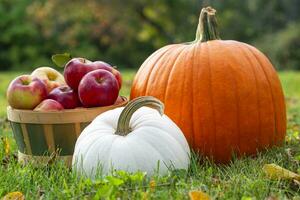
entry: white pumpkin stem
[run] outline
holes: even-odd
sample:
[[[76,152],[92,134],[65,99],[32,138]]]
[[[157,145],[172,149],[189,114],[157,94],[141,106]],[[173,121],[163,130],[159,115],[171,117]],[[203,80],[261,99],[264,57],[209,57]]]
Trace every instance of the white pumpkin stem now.
[[[196,33],[196,37],[195,41],[207,42],[207,41],[220,39],[219,33],[218,30],[217,20],[215,14],[216,14],[216,10],[211,7],[207,7],[202,9],[200,14],[199,21],[199,22]]]
[[[164,104],[159,100],[151,96],[140,96],[142,97],[135,98],[135,99],[130,101],[125,107],[121,113],[119,118],[118,120],[117,129],[115,134],[123,136],[125,136],[131,132],[131,129],[129,125],[130,121],[131,118],[135,111],[144,106],[147,106],[155,109],[162,115],[163,115],[164,109]]]

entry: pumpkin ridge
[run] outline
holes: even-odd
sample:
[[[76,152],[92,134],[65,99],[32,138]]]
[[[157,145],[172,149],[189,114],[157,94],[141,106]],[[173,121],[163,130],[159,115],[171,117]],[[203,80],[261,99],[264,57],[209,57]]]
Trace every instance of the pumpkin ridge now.
[[[148,141],[141,138],[139,142],[139,145],[140,149],[148,148],[152,149],[151,153],[156,153],[160,158],[160,160],[164,161],[165,159],[163,155],[157,150],[158,149],[154,147],[153,144],[148,142]],[[136,157],[137,159],[136,153],[133,153],[132,156],[134,159],[136,164],[134,165],[139,167],[136,168],[143,168],[135,161],[137,160]],[[127,141],[133,142],[133,140],[129,140]],[[155,129],[155,127],[150,127],[153,128]],[[146,126],[144,127],[148,127],[150,126]],[[164,130],[163,132],[165,132]],[[136,134],[138,134],[137,132]],[[160,164],[162,164],[161,162]]]
[[[97,138],[92,142],[87,150],[88,151],[83,152],[85,153],[81,152],[81,155],[89,155],[91,150],[93,150],[93,148],[91,147],[98,145],[96,144],[100,141],[98,140],[103,140],[103,137],[99,138]],[[90,157],[84,156],[81,162],[84,163],[88,160],[86,159],[90,159],[88,158]],[[112,135],[106,135],[106,137],[110,136]],[[100,164],[99,162],[98,165]],[[93,169],[96,170],[98,169]],[[115,139],[114,137],[113,139]]]
[[[276,112],[276,120],[277,134],[275,134],[275,141],[276,141],[275,145],[280,145],[284,141],[286,133],[286,113],[285,100],[284,98],[279,98],[278,101],[274,101],[275,107],[277,109]],[[269,67],[270,71],[273,75],[273,84],[276,86],[272,88],[275,90],[273,92],[277,95],[283,97],[284,97],[283,90],[281,84],[277,84],[280,83],[280,80],[270,60],[265,56],[262,58]],[[285,122],[285,123],[279,123],[283,121]],[[275,89],[276,87],[276,91]]]
[[[180,95],[180,107],[178,109],[180,114],[179,124],[185,124],[187,123],[182,123],[185,119],[186,118],[181,116],[186,116],[185,115],[184,111],[185,109],[184,102],[186,95]],[[189,48],[186,48],[182,51],[185,52],[182,58],[184,64],[179,67],[186,68],[187,63],[186,61],[189,56],[188,56],[190,52],[189,53],[190,49],[190,46],[188,46]],[[183,76],[183,80],[181,86],[181,92],[182,90],[183,94],[186,94],[185,88],[186,82],[187,82],[186,77],[188,77],[186,73],[187,73],[185,69],[182,74]],[[189,135],[188,141],[189,141],[193,140],[192,135],[191,136],[189,132],[188,136]]]
[[[275,87],[271,88],[275,95],[281,96],[283,98],[279,98],[277,102],[274,99],[274,104],[276,111],[276,122],[277,132],[275,135],[275,141],[276,141],[275,145],[278,145],[283,143],[285,138],[286,132],[286,107],[284,95],[283,91],[282,86],[280,83],[280,80],[271,62],[266,56],[262,56],[261,58],[265,63],[268,67],[269,70],[272,75],[272,82]],[[257,51],[258,56],[259,55],[263,55],[261,52]],[[280,123],[280,122],[284,122],[285,123]]]
[[[237,149],[231,149],[231,153],[230,156],[233,156],[234,151],[237,151],[234,153],[240,154],[241,144],[240,137],[241,139],[241,135],[240,118],[240,99],[238,90],[237,76],[235,75],[235,71],[232,66],[230,62],[228,62],[224,65],[228,68],[230,68],[231,72],[233,75],[232,77],[234,85],[234,94],[236,109],[236,119],[237,137],[238,140],[237,145]],[[232,54],[232,50],[222,43],[220,41],[220,46],[221,44],[222,48],[227,49],[227,53],[231,54],[231,59],[235,59],[235,58]],[[236,148],[235,146],[234,148]]]
[[[272,134],[272,136],[273,136],[269,145],[273,145],[275,140],[275,135],[278,134],[277,125],[277,112],[275,106],[276,108],[274,101],[274,97],[273,90],[272,90],[270,81],[268,76],[263,66],[262,65],[261,61],[257,56],[255,52],[253,52],[252,47],[251,49],[248,45],[247,47],[249,50],[253,55],[257,61],[265,76],[269,86],[269,91],[271,94],[272,103],[274,115],[274,126],[275,134]]]
[[[198,111],[199,109],[197,104],[196,95],[197,97],[197,90],[199,86],[195,80],[194,82],[194,76],[192,79],[193,85],[192,83],[193,89],[192,95],[193,93],[192,102],[193,100],[192,109],[192,134],[191,132],[193,140],[192,143],[192,147],[194,147],[196,146],[198,142],[196,140],[196,129],[194,121],[196,115],[194,114],[200,111]],[[196,80],[198,80],[199,74],[199,68],[202,67],[199,62],[199,59],[198,59],[194,59],[196,60],[196,63],[193,59],[193,75],[196,76]],[[194,44],[196,48],[195,47],[194,51],[193,56],[198,55],[199,58],[201,57],[202,50],[201,49],[201,42],[198,42]],[[195,62],[196,64],[196,73],[194,72]],[[198,135],[200,135],[201,130],[197,130],[199,131]],[[199,120],[198,118],[197,121]],[[196,94],[194,94],[195,92]],[[196,49],[196,52],[195,50]]]
[[[134,155],[130,150],[132,145],[130,145],[128,141],[133,142],[129,140],[128,140],[124,138],[124,139],[121,140],[122,144],[123,142],[123,149],[126,153],[126,156],[127,158],[130,157],[130,161],[132,162],[131,165],[133,166],[137,166],[137,164],[136,159]],[[115,150],[114,146],[119,146],[117,145],[111,145],[110,153],[110,155],[112,151]],[[110,163],[113,164],[113,167],[119,167],[115,165],[116,164],[112,162]],[[111,161],[114,160],[116,160],[112,157],[111,156]],[[120,140],[116,141],[119,142],[120,145]],[[126,170],[128,170],[128,166],[129,167],[128,165]],[[124,150],[127,149],[127,151]]]
[[[168,53],[170,49],[172,51],[173,48],[169,48],[169,49],[162,53],[162,54],[156,61],[152,66],[151,71],[148,76],[147,82],[145,88],[146,86],[146,89],[144,93],[144,95],[147,95],[149,90],[149,85],[153,84],[151,83],[152,84],[148,84],[150,80],[152,80],[154,76],[154,80],[155,79],[157,78],[156,74],[157,74],[156,72],[158,71],[157,66],[157,64],[160,63],[158,66],[163,66],[166,62],[169,59],[162,59],[169,56],[168,55],[167,53]],[[173,46],[176,47],[176,46],[177,45]],[[162,61],[162,63],[159,62]]]
[[[237,47],[242,51],[243,51],[246,58],[251,67],[250,67],[253,74],[255,80],[255,84],[256,96],[257,101],[258,119],[259,132],[258,143],[258,149],[260,149],[262,139],[261,122],[261,107],[259,91],[258,86],[257,75],[253,67],[254,65],[254,64],[248,54],[245,50],[243,44],[244,43],[237,42]]]
[[[206,138],[208,137],[206,132],[207,132],[203,125],[199,123],[200,122],[202,122],[201,118],[198,114],[202,112],[203,111],[201,105],[200,106],[197,100],[195,104],[197,109],[193,110],[194,116],[196,113],[196,117],[198,115],[198,126],[196,127],[192,127],[195,129],[194,136],[197,136],[195,141],[195,146],[192,147],[197,149],[198,152],[201,148],[204,156],[206,156],[212,153],[211,148],[207,145],[208,143],[212,144],[212,138],[210,138],[209,142],[201,142],[202,138]],[[208,56],[206,51],[205,50],[205,44],[197,41],[197,45],[201,48],[197,49],[197,53],[198,57],[197,56],[197,61],[199,65],[197,68],[197,73],[196,80],[201,80],[202,77],[205,72],[206,67],[207,68],[209,69],[207,66],[202,64],[202,60],[208,60]],[[197,94],[193,96],[197,98],[195,99],[201,99],[203,94],[199,94],[197,91],[201,90],[202,85],[201,84],[201,83],[196,84],[196,93]],[[207,98],[209,102],[211,102],[210,93],[209,95],[209,90],[207,90],[208,92]],[[209,87],[210,77],[207,82],[206,86]],[[213,118],[213,113],[211,115]],[[212,107],[211,104],[210,107]],[[213,126],[214,128],[214,123]]]
[[[214,143],[213,149],[209,149],[209,151],[212,151],[212,155],[213,154],[218,156],[216,156],[219,160],[218,155],[217,148],[215,148],[216,146],[216,136],[217,138],[216,131],[216,126],[215,107],[213,94],[212,85],[212,68],[210,60],[210,52],[209,43],[205,42],[207,43],[203,43],[204,47],[208,46],[207,47],[206,50],[208,59],[206,60],[208,60],[209,78],[209,85],[210,97],[212,108],[213,123],[214,131]],[[212,147],[207,147],[210,148]]]
[[[242,133],[240,124],[241,112],[241,105],[240,94],[239,83],[237,79],[236,69],[233,66],[235,65],[230,62],[226,61],[227,62],[223,62],[222,68],[228,69],[228,76],[230,77],[226,78],[231,82],[232,86],[231,90],[234,91],[232,95],[233,101],[234,102],[235,114],[233,119],[235,122],[235,130],[231,130],[233,134],[231,139],[225,148],[221,146],[220,149],[218,148],[215,149],[222,153],[220,154],[222,158],[226,161],[230,160],[234,155],[240,156],[244,150],[242,149],[243,145],[240,139],[243,135],[240,133]],[[232,54],[232,48],[227,47],[227,41],[217,40],[213,43],[218,44],[218,48],[223,50],[222,54],[226,54],[230,59],[231,60],[235,60],[236,63],[239,63],[238,59],[236,59],[235,54]],[[219,143],[217,139],[216,142],[216,147],[220,147],[220,141]],[[218,64],[212,64],[212,66],[216,66]],[[228,153],[224,153],[225,152],[223,151],[228,151]],[[220,137],[218,134],[216,138]],[[223,57],[221,60],[225,61],[224,60]],[[211,54],[214,55],[214,53]],[[216,126],[217,128],[217,123]],[[225,154],[224,156],[223,153]]]
[[[106,154],[107,158],[107,162],[109,167],[112,168],[113,165],[112,160],[111,153],[112,155],[112,150],[114,146],[114,144],[118,138],[118,135],[114,135],[116,136],[112,139],[111,144],[107,152],[107,156]],[[110,168],[109,170],[111,170]]]
[[[183,124],[181,123],[183,119],[182,115],[183,111],[182,112],[183,106],[183,100],[185,95],[180,95],[180,102],[179,100],[180,104],[179,111],[181,117],[179,119],[179,124]],[[187,53],[185,53],[183,56],[182,60],[184,61],[183,64],[184,68],[186,66],[186,62],[185,62],[187,55]],[[184,90],[185,81],[182,81],[181,86],[181,91],[185,91]],[[184,70],[183,76],[183,80],[185,80],[185,77],[186,75]],[[184,48],[182,52],[185,52],[185,50],[188,48]],[[176,66],[176,61],[175,63],[173,68],[177,67]]]
[[[175,56],[176,54],[176,59],[174,59],[171,63],[167,63],[169,64],[165,66],[171,67],[171,70],[168,71],[170,71],[168,77],[167,81],[165,82],[167,83],[165,88],[164,89],[164,93],[163,91],[164,95],[162,101],[164,102],[166,101],[167,91],[170,79],[170,74],[171,74],[174,67],[175,63],[180,56],[180,55],[186,46],[181,46],[182,49],[177,50]]]
[[[169,49],[168,47],[165,51],[158,53],[158,57],[152,65],[154,67],[152,67],[147,75],[147,80],[145,80],[145,85],[144,89],[145,88],[143,92],[142,90],[142,95],[146,95],[146,94],[148,87],[149,80],[154,69],[156,65],[159,61],[168,51],[169,50],[173,48],[171,46]],[[151,58],[150,60],[152,60]]]
[[[142,64],[140,68],[136,74],[136,76],[133,81],[134,82],[138,82],[140,81],[136,79],[141,79],[138,77],[142,76],[140,74],[144,72],[142,71],[146,68],[142,66],[144,66],[148,64],[150,60],[154,58],[156,56],[162,51],[165,50],[166,52],[168,46],[166,46],[166,48],[162,48],[155,52],[150,55]],[[133,91],[133,88],[131,88],[131,91]],[[135,85],[134,83],[133,85]]]
[[[257,79],[255,71],[253,68],[253,63],[249,61],[249,57],[241,46],[238,46],[242,43],[235,41],[229,41],[232,48],[228,47],[229,46],[224,45],[224,48],[227,48],[232,60],[235,60],[236,63],[240,63],[240,62],[244,63],[239,67],[242,68],[246,66],[247,66],[247,71],[252,71],[248,73],[252,73],[252,77],[255,83],[255,89],[254,87],[255,93],[255,100],[252,102],[256,102],[255,106],[257,111],[258,118],[259,120],[261,119],[260,114],[260,109],[259,105]],[[251,145],[249,146],[254,148],[252,148],[246,149],[246,151],[241,148],[241,147],[245,146],[245,141],[239,141],[239,146],[238,150],[243,152],[247,152],[244,154],[249,154],[256,153],[260,146],[260,142],[259,142],[261,135],[261,122],[259,121],[254,127],[256,128],[249,133],[256,133],[258,128],[259,135],[254,139],[256,140],[251,140]],[[238,98],[237,101],[239,107],[237,109],[239,114],[237,119],[239,128],[238,129],[239,134],[243,133],[240,138],[239,136],[238,139],[243,138],[244,134],[245,131],[243,131],[245,127],[241,128],[240,124],[242,116],[245,116],[245,113],[240,114],[241,109],[240,105],[244,105],[243,104],[240,99],[240,95],[237,95]],[[238,58],[233,48],[238,48],[242,53]],[[237,92],[238,90],[238,81],[235,81],[236,87],[235,91]],[[234,67],[231,67],[235,64],[229,64],[232,69]],[[246,59],[247,63],[246,65],[244,60]],[[240,56],[243,59],[239,59]],[[252,144],[253,141],[254,144]]]
[[[178,61],[184,51],[188,46],[189,45],[186,45],[181,47],[183,49],[178,50],[181,52],[179,53],[178,54],[175,60],[173,66],[172,64],[171,68],[167,81],[164,97],[164,101],[163,101],[165,104],[168,94],[169,96],[170,90],[169,92],[169,87],[171,84],[170,85],[171,76],[173,75],[171,75],[174,71]],[[177,119],[174,119],[173,120],[178,123]],[[167,109],[168,109],[166,106],[166,111],[167,113]],[[180,118],[178,119],[179,121],[180,119]],[[181,97],[182,99],[182,94]],[[172,94],[172,91],[171,92]]]
[[[179,44],[181,45],[173,50],[172,48],[167,55],[165,55],[161,58],[165,61],[161,63],[157,62],[157,63],[159,66],[159,68],[156,68],[153,64],[153,70],[151,71],[156,71],[150,75],[149,76],[149,82],[151,79],[155,81],[151,82],[151,86],[154,85],[158,85],[165,84],[166,80],[167,81],[169,80],[167,78],[163,78],[170,72],[169,68],[174,65],[173,59],[168,59],[173,56],[173,54],[177,56],[181,53],[181,48],[183,48],[186,46]],[[158,98],[163,102],[165,101],[164,96],[158,93],[159,94],[153,94],[152,92],[152,96],[154,96]],[[151,87],[149,88],[147,84],[147,86],[145,94],[146,96],[148,92],[149,91],[157,90]],[[165,93],[166,88],[162,87]]]
[[[260,136],[261,141],[260,146],[261,144],[261,150],[263,150],[268,146],[270,146],[270,141],[273,136],[275,129],[275,125],[274,121],[271,117],[270,120],[272,121],[267,122],[268,126],[266,126],[265,116],[266,116],[266,112],[272,112],[267,114],[269,115],[267,116],[271,116],[275,115],[274,108],[273,104],[268,103],[267,107],[268,108],[264,107],[267,99],[267,102],[271,102],[272,100],[272,95],[270,91],[265,91],[267,90],[265,89],[270,87],[268,80],[262,68],[256,58],[252,59],[254,58],[253,54],[248,47],[252,48],[251,47],[251,46],[245,43],[241,43],[242,46],[243,44],[246,48],[245,49],[248,53],[249,58],[252,58],[251,60],[252,64],[252,69],[255,71],[256,75],[260,75],[261,76],[257,76],[258,80],[263,79],[263,81],[258,82],[259,84],[257,85],[259,89],[258,92],[259,97],[260,121],[259,121],[261,125],[261,138]],[[266,132],[265,128],[269,129],[271,128],[272,130],[267,130]],[[263,94],[267,94],[267,96],[265,95],[261,95]]]
[[[194,117],[195,119],[194,112],[195,107],[194,105],[194,101],[195,103],[194,98],[195,98],[194,95],[194,89],[195,91],[194,82],[195,82],[193,76],[195,73],[194,74],[195,62],[196,46],[198,49],[199,43],[197,43],[193,45],[192,60],[193,61],[192,64],[191,80],[192,90],[192,94],[191,92],[192,96],[191,98],[192,100],[192,105],[191,110],[192,108],[191,117],[192,120],[191,121],[192,132],[188,134],[191,134],[191,138],[192,138],[191,142],[191,146],[195,147],[195,133],[196,131],[194,125]],[[201,49],[201,44],[200,47]],[[198,62],[198,59],[197,60]]]
[[[168,48],[163,48],[155,52],[142,64],[140,73],[138,71],[138,74],[146,73],[147,72],[143,72],[143,66],[147,66],[149,61],[151,61],[155,56],[159,56],[158,57],[155,61],[153,66],[155,66],[158,61],[159,61],[161,57],[167,53],[169,49],[173,49],[171,48],[175,46],[176,45],[171,45],[166,47],[170,47]],[[145,87],[142,88],[146,88],[141,91],[139,91],[139,94],[134,94],[134,96],[140,96],[145,94],[148,85],[148,81],[150,77],[148,74],[150,74],[152,72],[153,68],[152,67],[149,71],[149,72],[146,77],[146,80],[144,81]],[[134,86],[136,82],[140,82],[142,80],[137,80],[135,79],[133,84]],[[135,91],[137,90],[132,88],[131,91]],[[135,77],[139,77],[141,76],[137,76]],[[141,77],[143,77],[142,75]]]
[[[170,134],[165,130],[163,130],[158,127],[146,125],[144,125],[144,127],[156,129],[158,131],[160,131],[164,133],[166,138],[167,136],[171,141],[172,139],[172,144],[173,142],[177,144],[177,146],[180,146],[181,148],[180,150],[183,154],[185,151],[185,150],[182,145],[174,136]],[[155,149],[152,143],[149,143],[148,140],[140,139],[143,141],[148,144]],[[159,155],[162,155],[160,156],[165,159],[162,160],[167,160],[162,154],[157,151]],[[149,137],[154,137],[153,134],[148,134],[151,136]],[[184,160],[179,160],[182,161]],[[176,157],[175,155],[174,157]],[[178,161],[178,158],[177,159]]]

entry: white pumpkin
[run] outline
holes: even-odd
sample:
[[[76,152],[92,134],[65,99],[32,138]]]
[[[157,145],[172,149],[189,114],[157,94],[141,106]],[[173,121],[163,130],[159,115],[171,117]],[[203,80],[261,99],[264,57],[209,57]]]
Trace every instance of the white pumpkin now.
[[[101,170],[101,173],[105,175],[110,173],[114,170],[124,170],[130,172],[143,171],[150,175],[157,173],[162,175],[167,173],[169,169],[187,169],[189,164],[190,154],[190,150],[187,142],[182,132],[174,122],[163,113],[163,104],[157,99],[153,97],[140,97],[128,103],[126,107],[116,109],[105,112],[94,119],[92,123],[83,130],[76,143],[73,158],[73,170],[92,178]],[[153,108],[141,107],[147,105]]]

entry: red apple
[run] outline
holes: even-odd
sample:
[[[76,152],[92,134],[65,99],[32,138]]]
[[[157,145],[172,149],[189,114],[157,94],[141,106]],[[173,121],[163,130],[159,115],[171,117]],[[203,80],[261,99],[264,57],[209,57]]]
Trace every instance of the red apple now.
[[[95,68],[91,61],[88,60],[83,58],[73,58],[65,65],[64,74],[65,80],[68,85],[74,90],[77,91],[79,83],[84,75],[91,71],[95,70]]]
[[[7,99],[9,104],[12,108],[21,109],[32,109],[35,107],[43,100],[47,97],[47,92],[46,85],[39,79],[30,75],[21,75],[13,80],[8,87],[7,92]]]
[[[112,69],[111,73],[115,76],[117,80],[119,85],[119,89],[121,89],[122,85],[122,77],[120,72],[116,69],[112,67]]]
[[[93,62],[97,69],[102,69],[106,70],[110,72],[114,75],[117,80],[119,85],[119,89],[121,89],[122,83],[122,79],[121,74],[118,70],[106,63],[102,61],[96,61],[94,62]]]
[[[64,108],[59,102],[52,99],[46,99],[42,101],[39,105],[35,107],[34,111],[54,111],[63,110]]]
[[[40,67],[33,71],[31,75],[35,77],[40,78],[46,84],[48,93],[49,93],[55,88],[66,84],[64,79],[63,75],[54,69],[53,69],[49,67]]]
[[[103,69],[113,73],[118,81],[120,87],[121,89],[122,80],[120,72],[115,69],[109,65],[109,64],[102,61],[98,61],[92,62],[86,59],[82,58],[73,58],[66,64],[64,72],[64,76],[67,84],[73,89],[76,91],[78,90],[78,86],[83,76],[89,72],[99,69]]]
[[[80,100],[83,105],[83,106],[87,107],[106,106],[114,104],[118,96],[119,90],[119,86],[117,81],[114,75],[106,70],[100,69],[90,72],[84,76],[80,82],[78,89],[78,92]]]
[[[64,85],[66,86],[61,86],[56,88],[52,90],[48,96],[49,99],[51,99],[55,100],[61,104],[65,109],[72,109],[77,107],[81,105],[77,94],[73,89],[68,86]]]

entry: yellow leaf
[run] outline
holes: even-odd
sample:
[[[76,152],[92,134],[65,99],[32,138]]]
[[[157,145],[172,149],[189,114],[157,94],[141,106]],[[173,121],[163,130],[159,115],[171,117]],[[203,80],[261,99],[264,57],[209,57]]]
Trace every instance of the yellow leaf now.
[[[151,180],[149,184],[151,189],[155,189],[156,185],[156,184],[155,180]]]
[[[286,169],[279,166],[275,164],[266,164],[263,166],[263,170],[269,178],[276,179],[283,179],[290,180],[294,179],[296,180],[300,180],[300,175]]]
[[[1,139],[3,143],[3,147],[4,149],[5,155],[8,155],[10,151],[10,146],[9,141],[7,137],[2,137]]]
[[[193,200],[209,200],[211,199],[209,195],[204,192],[200,191],[190,191],[189,194],[190,199]]]
[[[5,195],[2,199],[3,200],[25,200],[25,198],[23,194],[21,192],[17,191],[16,192],[12,192]]]

